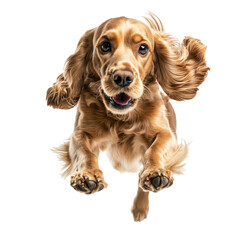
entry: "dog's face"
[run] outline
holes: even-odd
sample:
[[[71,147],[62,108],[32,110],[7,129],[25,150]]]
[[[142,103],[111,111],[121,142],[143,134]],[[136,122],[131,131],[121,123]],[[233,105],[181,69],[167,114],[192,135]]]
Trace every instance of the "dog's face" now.
[[[154,47],[154,42],[151,30],[143,23],[136,20],[123,18],[112,19],[102,24],[96,30],[93,43],[94,47],[93,56],[94,68],[101,80],[101,87],[100,94],[107,109],[116,114],[126,114],[137,106],[138,101],[142,96],[144,88],[144,80],[153,70],[153,58],[152,54]]]

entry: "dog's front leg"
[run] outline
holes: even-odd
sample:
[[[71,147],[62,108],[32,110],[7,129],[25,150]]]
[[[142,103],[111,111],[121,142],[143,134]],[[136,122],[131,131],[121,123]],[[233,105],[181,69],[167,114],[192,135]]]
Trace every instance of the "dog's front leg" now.
[[[154,141],[151,145],[147,150],[144,157],[143,168],[139,175],[139,186],[145,191],[151,191],[155,192],[168,187],[172,185],[173,183],[172,171],[171,170],[172,165],[177,164],[178,159],[174,160],[174,159],[178,153],[179,148],[176,142],[176,139],[174,135],[170,130],[166,129],[161,129],[155,137]]]
[[[71,186],[76,190],[88,194],[96,192],[101,190],[107,187],[107,183],[104,180],[103,174],[98,165],[98,158],[99,150],[97,146],[93,147],[93,141],[92,137],[88,134],[84,132],[80,131],[75,131],[72,137],[70,142],[69,153],[71,160]]]

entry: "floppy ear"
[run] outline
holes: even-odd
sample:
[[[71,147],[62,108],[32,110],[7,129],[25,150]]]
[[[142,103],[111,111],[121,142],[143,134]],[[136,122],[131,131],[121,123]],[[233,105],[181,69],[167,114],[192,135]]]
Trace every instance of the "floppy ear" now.
[[[202,44],[200,40],[189,37],[186,37],[183,41],[181,45],[167,34],[163,32],[155,32],[155,69],[158,81],[162,88],[169,97],[176,100],[181,101],[181,100],[192,99],[196,95],[199,85],[203,82],[207,75],[207,71],[211,69],[207,67],[205,60],[205,56],[206,46]]]
[[[88,30],[82,37],[79,41],[77,48],[74,54],[70,56],[67,60],[65,65],[65,69],[63,73],[59,75],[55,83],[47,91],[46,99],[47,101],[47,105],[51,106],[55,108],[65,109],[69,109],[75,106],[80,98],[80,94],[82,89],[84,80],[88,71],[88,66],[92,58],[93,46],[93,40],[94,30]]]

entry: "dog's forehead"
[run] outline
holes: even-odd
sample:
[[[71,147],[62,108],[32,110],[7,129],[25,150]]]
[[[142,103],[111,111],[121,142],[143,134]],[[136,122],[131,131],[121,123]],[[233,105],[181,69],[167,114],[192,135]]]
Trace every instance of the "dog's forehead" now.
[[[115,32],[119,34],[126,35],[126,36],[133,35],[134,33],[138,34],[152,38],[152,34],[151,30],[147,25],[142,22],[137,20],[124,17],[121,17],[117,18],[113,18],[108,20],[103,23],[96,29],[94,38],[96,42],[102,35],[103,35],[109,32]]]

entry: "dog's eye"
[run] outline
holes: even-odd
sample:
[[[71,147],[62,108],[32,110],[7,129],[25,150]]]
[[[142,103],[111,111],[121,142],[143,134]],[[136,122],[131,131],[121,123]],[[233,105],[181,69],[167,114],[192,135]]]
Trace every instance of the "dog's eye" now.
[[[104,53],[102,54],[109,52],[111,52],[112,48],[110,43],[106,41],[104,42],[101,44],[100,44],[99,48],[101,53]]]
[[[141,44],[138,50],[138,53],[143,56],[146,56],[148,54],[149,50],[148,46],[145,44]]]

